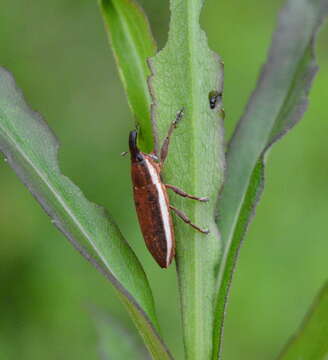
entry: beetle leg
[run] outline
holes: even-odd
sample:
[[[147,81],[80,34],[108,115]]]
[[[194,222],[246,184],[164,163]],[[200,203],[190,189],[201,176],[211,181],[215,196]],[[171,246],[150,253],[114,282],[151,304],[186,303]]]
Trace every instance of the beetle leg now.
[[[191,195],[187,193],[175,186],[168,184],[165,185],[165,186],[170,189],[172,190],[179,195],[183,197],[186,197],[191,199],[196,200],[203,202],[208,202],[209,200],[209,198],[205,197],[198,197]]]
[[[183,221],[191,226],[198,231],[205,234],[209,234],[209,230],[204,230],[192,223],[191,222],[189,218],[188,218],[186,214],[185,214],[181,211],[174,207],[170,205],[170,209],[174,211]]]
[[[171,124],[167,135],[164,140],[163,144],[160,151],[160,163],[162,166],[165,161],[168,154],[168,150],[171,136],[178,123],[179,123],[182,118],[184,114],[184,109],[181,109],[177,114],[175,119]]]
[[[158,157],[153,153],[147,155],[152,158],[154,161],[158,162],[159,158],[158,160]]]

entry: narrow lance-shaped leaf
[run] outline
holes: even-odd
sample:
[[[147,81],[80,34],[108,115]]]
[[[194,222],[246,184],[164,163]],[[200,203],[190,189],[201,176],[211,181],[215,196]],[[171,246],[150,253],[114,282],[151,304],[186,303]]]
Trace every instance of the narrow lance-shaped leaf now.
[[[311,307],[302,324],[299,330],[291,339],[286,346],[279,358],[281,360],[326,360],[328,356],[328,281],[321,290]]]
[[[10,74],[0,67],[0,150],[4,155],[19,177],[32,193],[52,219],[55,226],[64,233],[76,249],[111,281],[129,312],[155,359],[166,359],[170,357],[159,336],[152,294],[145,274],[138,260],[117,227],[101,208],[87,200],[77,186],[72,183],[69,179],[61,174],[57,160],[57,153],[58,145],[54,136],[40,116],[29,109]]]
[[[118,320],[102,312],[96,311],[94,317],[98,334],[99,341],[98,348],[101,360],[123,359],[144,360],[148,357],[142,343],[140,343],[134,333],[123,327]]]
[[[166,182],[174,185],[193,195],[209,197],[210,201],[206,204],[182,198],[170,193],[170,200],[173,205],[187,214],[191,221],[203,228],[211,230],[209,236],[200,233],[184,223],[173,214],[177,246],[176,259],[180,290],[186,359],[210,359],[212,351],[213,313],[214,293],[220,256],[221,243],[214,217],[215,204],[222,181],[224,164],[222,109],[219,95],[216,108],[212,110],[209,103],[209,94],[214,90],[218,95],[222,92],[223,82],[223,67],[218,56],[209,49],[205,33],[200,29],[199,18],[203,2],[202,0],[171,0],[171,20],[168,41],[164,49],[157,54],[150,62],[153,74],[150,80],[154,104],[153,111],[154,126],[157,132],[156,147],[158,151],[171,123],[176,117],[176,113],[183,108],[185,114],[172,136],[167,162],[164,167],[164,177]]]
[[[308,92],[317,69],[315,62],[313,51],[315,36],[319,27],[328,11],[328,2],[324,0],[289,0],[281,12],[277,31],[274,35],[267,63],[263,69],[256,88],[230,142],[227,154],[227,178],[218,205],[218,222],[225,246],[224,256],[220,271],[218,299],[216,313],[216,321],[214,337],[215,345],[214,359],[217,359],[222,339],[222,328],[227,297],[239,247],[244,235],[260,194],[263,174],[263,159],[266,152],[274,142],[282,136],[300,120],[306,108]]]
[[[150,153],[153,149],[153,140],[150,111],[151,105],[151,99],[147,83],[147,79],[150,75],[150,70],[147,64],[147,59],[156,54],[156,45],[152,35],[148,21],[141,7],[133,0],[99,0],[111,45],[118,65],[119,73],[125,89],[131,109],[135,117],[139,131],[138,138],[139,145],[142,150]]]

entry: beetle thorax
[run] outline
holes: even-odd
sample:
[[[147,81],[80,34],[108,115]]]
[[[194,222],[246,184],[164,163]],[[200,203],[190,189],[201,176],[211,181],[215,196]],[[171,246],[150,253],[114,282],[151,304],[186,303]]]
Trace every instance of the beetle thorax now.
[[[161,182],[160,173],[160,166],[152,157],[147,154],[140,152],[141,157],[142,155],[142,161],[132,162],[132,177],[133,183],[135,187],[142,187],[150,185],[157,184]]]

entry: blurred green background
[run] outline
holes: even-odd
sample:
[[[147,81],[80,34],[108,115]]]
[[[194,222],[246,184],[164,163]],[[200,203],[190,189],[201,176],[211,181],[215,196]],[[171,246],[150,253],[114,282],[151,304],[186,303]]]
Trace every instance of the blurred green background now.
[[[63,172],[82,188],[88,198],[108,208],[146,268],[155,294],[158,312],[165,338],[178,360],[183,358],[180,323],[178,317],[178,297],[174,266],[167,271],[159,270],[145,249],[137,224],[132,199],[128,160],[118,155],[127,149],[127,134],[134,126],[107,41],[96,0],[17,1],[0,0],[0,63],[12,72],[32,107],[42,114],[60,139],[60,161]],[[328,28],[319,35],[318,60],[321,68],[311,93],[309,109],[301,123],[276,146],[270,155],[267,164],[265,192],[241,252],[240,261],[235,275],[227,318],[224,347],[224,360],[274,359],[289,336],[294,332],[317,291],[328,276],[328,255],[328,120],[325,102],[328,98]],[[50,221],[5,162],[0,162],[0,360],[33,359],[98,359],[97,331],[91,311],[95,306],[120,319],[123,325],[133,333],[134,328],[110,286],[100,275],[75,252],[64,237],[51,225]],[[207,0],[202,19],[203,27],[207,30],[211,47],[221,55],[225,62],[225,101],[227,139],[241,114],[250,93],[254,87],[260,66],[264,61],[281,2],[276,0],[221,1]],[[150,18],[154,32],[160,46],[164,45],[168,27],[168,1],[142,0],[142,4]]]

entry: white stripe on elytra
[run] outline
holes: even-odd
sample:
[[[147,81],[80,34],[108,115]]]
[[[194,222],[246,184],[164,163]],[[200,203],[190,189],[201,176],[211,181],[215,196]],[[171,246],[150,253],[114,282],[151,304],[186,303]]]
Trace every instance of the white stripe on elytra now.
[[[172,249],[172,237],[170,223],[169,218],[170,214],[169,213],[169,209],[167,204],[162,186],[159,175],[155,167],[146,159],[145,159],[149,172],[152,182],[156,187],[158,194],[158,198],[160,207],[161,215],[163,222],[165,234],[166,243],[167,247],[167,253],[166,264],[169,264],[170,257]]]
[[[156,184],[161,182],[160,177],[157,170],[151,163],[148,159],[145,159],[146,165],[147,163],[147,168],[148,170],[153,184]]]

